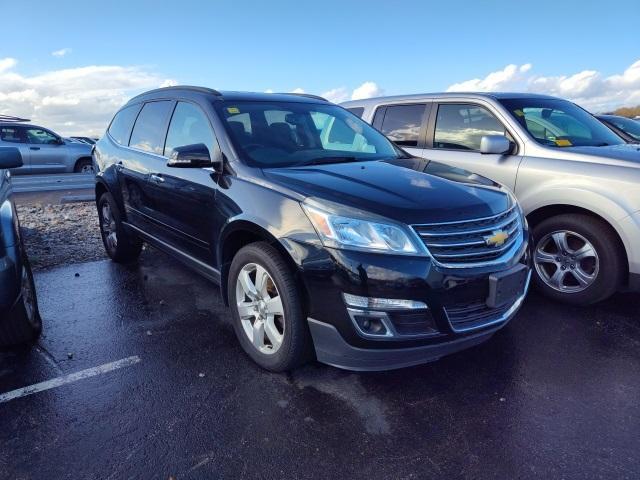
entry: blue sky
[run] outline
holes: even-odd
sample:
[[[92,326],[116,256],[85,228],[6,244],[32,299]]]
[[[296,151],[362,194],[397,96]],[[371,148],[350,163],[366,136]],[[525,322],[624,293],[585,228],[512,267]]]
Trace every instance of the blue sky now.
[[[290,91],[299,88],[315,93],[328,93],[335,100],[347,99],[365,82],[372,82],[363,94],[394,94],[445,90],[455,84],[478,89],[546,89],[555,94],[582,88],[589,98],[601,97],[601,90],[616,88],[605,81],[610,77],[622,74],[640,59],[640,10],[637,1],[602,2],[543,0],[534,2],[500,1],[333,1],[183,1],[167,3],[158,1],[43,1],[31,1],[29,9],[21,2],[9,2],[2,5],[3,26],[0,59],[13,59],[0,65],[0,107],[10,87],[1,75],[11,71],[26,80],[61,71],[92,66],[121,67],[120,75],[145,75],[150,85],[157,80],[210,86],[222,89]],[[113,89],[125,96],[148,86],[142,79]],[[600,104],[636,100],[634,89],[618,98],[603,98]],[[563,88],[558,82],[583,74]],[[73,103],[68,90],[63,92],[67,103]],[[99,76],[96,72],[89,81],[94,87]],[[498,76],[482,83],[494,71]],[[595,78],[582,72],[596,72]],[[481,83],[461,83],[476,79]]]

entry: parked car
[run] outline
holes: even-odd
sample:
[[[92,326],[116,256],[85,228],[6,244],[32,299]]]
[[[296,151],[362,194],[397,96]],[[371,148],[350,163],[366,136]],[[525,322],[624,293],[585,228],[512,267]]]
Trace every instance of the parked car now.
[[[80,136],[73,136],[69,138],[91,145],[92,145],[96,143],[97,139],[91,138],[92,137]]]
[[[498,93],[447,93],[389,97],[347,102],[342,105],[370,123],[412,154],[475,172],[499,182],[514,191],[526,214],[535,239],[535,284],[550,297],[569,303],[584,305],[601,301],[621,289],[640,290],[640,153],[637,146],[629,145],[582,108],[566,100],[542,95]]]
[[[92,146],[84,143],[68,141],[48,129],[26,123],[7,121],[0,121],[0,146],[11,146],[19,148],[23,159],[23,166],[12,170],[13,174],[34,174],[57,173],[94,173],[91,154]]]
[[[197,87],[170,87],[149,92],[131,99],[116,115],[94,151],[97,172],[96,195],[102,237],[107,253],[115,262],[129,262],[138,258],[143,240],[168,253],[221,286],[222,299],[231,306],[233,326],[244,351],[261,366],[276,372],[291,369],[315,355],[321,362],[353,370],[383,370],[427,362],[486,340],[512,318],[524,299],[530,275],[527,224],[513,195],[494,182],[437,164],[411,158],[366,123],[321,98],[290,94],[260,94],[223,92]]]
[[[596,117],[620,136],[628,143],[640,143],[640,122],[625,117],[614,115],[597,115]]]
[[[38,338],[42,328],[42,323],[38,307],[33,276],[20,234],[19,223],[14,203],[12,197],[10,169],[17,168],[23,163],[20,152],[17,148],[9,147],[0,147],[0,347],[13,346],[33,341]]]

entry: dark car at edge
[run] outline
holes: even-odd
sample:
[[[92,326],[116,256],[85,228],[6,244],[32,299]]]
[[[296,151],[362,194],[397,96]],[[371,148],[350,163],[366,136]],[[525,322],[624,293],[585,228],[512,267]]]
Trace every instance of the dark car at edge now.
[[[370,126],[346,110],[323,99],[307,95],[222,92],[200,87],[171,87],[151,91],[133,98],[117,113],[95,149],[97,207],[106,251],[117,262],[132,262],[139,256],[143,241],[170,254],[220,286],[223,299],[230,307],[234,330],[245,352],[262,367],[274,371],[290,370],[313,358],[336,367],[357,370],[384,370],[427,362],[485,341],[510,320],[523,302],[530,279],[528,226],[513,195],[498,184],[477,175],[409,156]]]
[[[10,347],[31,342],[39,337],[42,325],[37,302],[33,277],[27,255],[21,237],[18,217],[15,204],[13,200],[10,169],[22,167],[22,157],[20,151],[13,147],[0,147],[0,347]]]

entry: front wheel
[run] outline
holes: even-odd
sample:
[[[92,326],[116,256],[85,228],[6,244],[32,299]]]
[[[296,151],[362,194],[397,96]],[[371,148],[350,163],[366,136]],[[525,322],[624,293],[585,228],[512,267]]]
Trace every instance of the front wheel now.
[[[537,288],[547,296],[563,302],[578,305],[588,305],[604,300],[616,292],[622,283],[625,270],[623,246],[610,226],[600,219],[587,215],[577,215],[565,214],[546,219],[534,227],[533,232],[536,244],[534,255],[535,276],[534,281]]]
[[[232,310],[234,330],[243,349],[254,361],[267,370],[278,372],[290,370],[303,364],[312,357],[311,339],[302,305],[302,299],[293,275],[288,266],[277,251],[267,243],[259,242],[244,247],[236,255],[231,264],[228,283],[229,303]]]
[[[74,173],[83,173],[94,174],[95,172],[92,159],[79,159],[74,168]]]

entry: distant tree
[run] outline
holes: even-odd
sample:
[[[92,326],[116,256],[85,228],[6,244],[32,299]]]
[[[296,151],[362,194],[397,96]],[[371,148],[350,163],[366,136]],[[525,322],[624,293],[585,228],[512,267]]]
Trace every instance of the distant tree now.
[[[613,113],[616,115],[632,118],[636,118],[634,117],[640,116],[640,105],[633,107],[623,107],[616,109]]]

